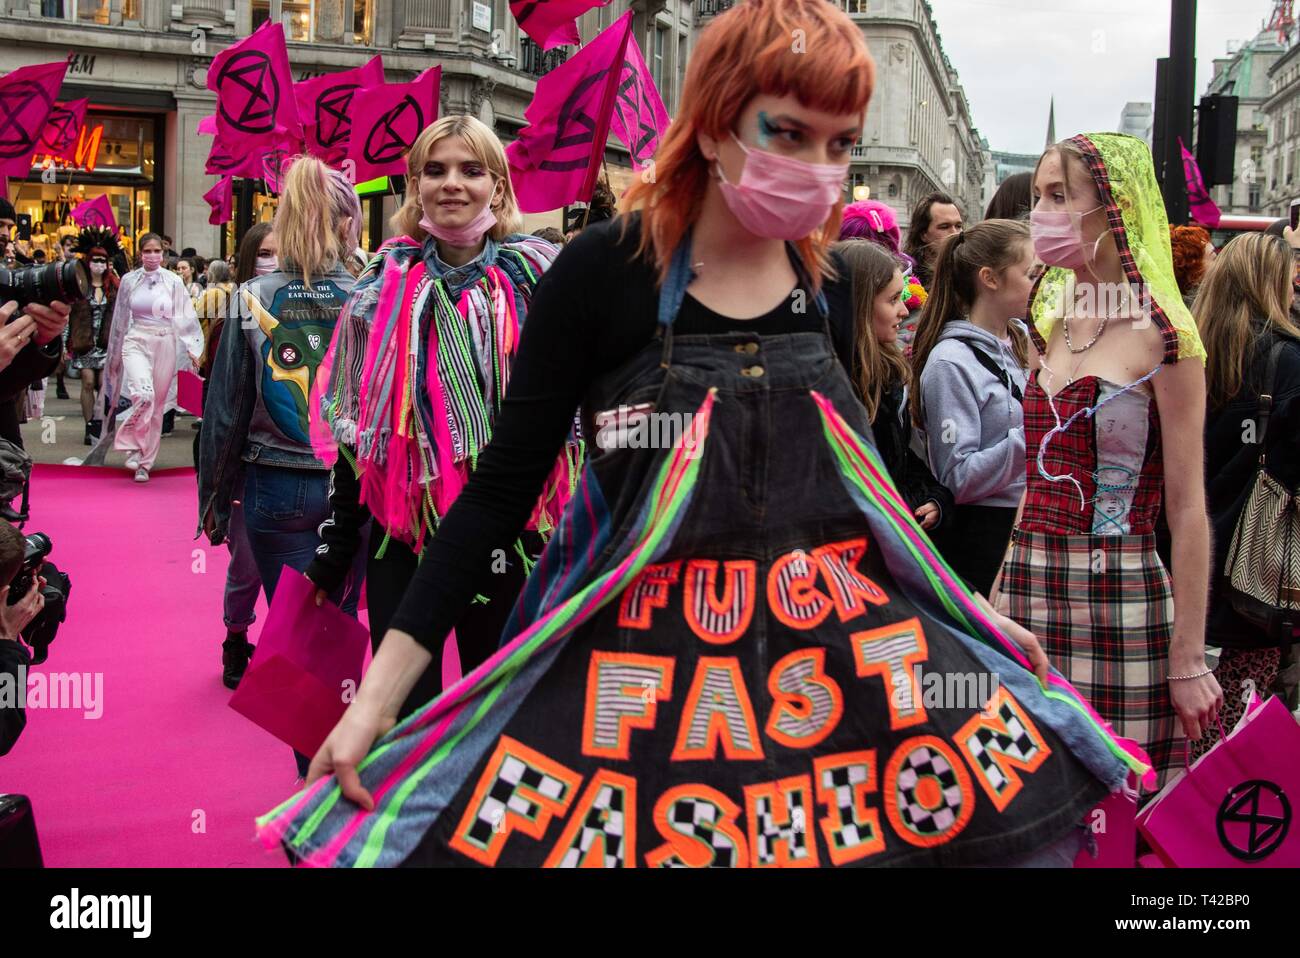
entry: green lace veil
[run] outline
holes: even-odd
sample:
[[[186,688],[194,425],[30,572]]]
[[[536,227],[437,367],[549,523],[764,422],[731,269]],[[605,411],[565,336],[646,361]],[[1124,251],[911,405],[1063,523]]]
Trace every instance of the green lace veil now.
[[[1206,355],[1195,323],[1180,294],[1173,268],[1169,227],[1162,195],[1156,180],[1151,152],[1144,142],[1125,134],[1091,133],[1073,137],[1066,141],[1080,151],[1107,213],[1110,232],[1114,238],[1129,285],[1141,290],[1141,307],[1163,335],[1165,364],[1195,356],[1204,364]],[[1030,306],[1035,342],[1041,352],[1063,313],[1064,298],[1073,288],[1074,271],[1054,267],[1046,270],[1035,289]]]

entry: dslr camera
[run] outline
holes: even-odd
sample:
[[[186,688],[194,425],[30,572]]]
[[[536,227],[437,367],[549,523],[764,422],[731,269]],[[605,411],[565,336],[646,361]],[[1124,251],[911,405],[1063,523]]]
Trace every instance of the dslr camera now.
[[[23,564],[10,583],[7,604],[15,605],[26,595],[38,573],[47,581],[40,590],[44,600],[44,606],[21,633],[23,640],[32,650],[32,665],[39,665],[47,660],[49,647],[66,615],[70,578],[46,559],[52,548],[51,540],[44,533],[35,533],[24,537],[25,546]]]
[[[20,308],[13,315],[18,316],[27,305],[36,304],[48,306],[56,302],[62,302],[70,306],[87,298],[90,290],[90,278],[86,267],[78,258],[68,261],[10,269],[0,267],[0,304],[15,300]]]

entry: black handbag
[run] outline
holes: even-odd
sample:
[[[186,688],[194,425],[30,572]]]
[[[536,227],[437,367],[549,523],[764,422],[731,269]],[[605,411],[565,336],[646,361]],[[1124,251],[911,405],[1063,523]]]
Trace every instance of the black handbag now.
[[[43,861],[30,801],[25,795],[0,795],[0,868],[43,868]]]
[[[1262,446],[1251,491],[1234,530],[1224,570],[1224,593],[1237,613],[1266,634],[1271,645],[1283,646],[1300,641],[1300,502],[1295,489],[1289,489],[1268,471],[1266,457],[1268,423],[1272,412],[1277,363],[1284,344],[1277,341],[1270,351],[1264,380],[1265,390],[1260,394],[1257,419],[1259,440]]]

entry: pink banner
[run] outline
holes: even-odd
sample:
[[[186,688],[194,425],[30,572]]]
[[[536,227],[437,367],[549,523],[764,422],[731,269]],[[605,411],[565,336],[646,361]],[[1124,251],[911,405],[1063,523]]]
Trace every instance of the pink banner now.
[[[88,102],[87,98],[65,103],[57,103],[47,119],[36,151],[38,155],[47,154],[58,156],[67,155],[75,146],[84,123]]]
[[[219,139],[240,152],[259,142],[272,141],[282,135],[301,136],[301,130],[292,88],[291,75],[282,25],[268,21],[246,38],[217,54],[207,72],[207,88],[217,93],[216,125]]]
[[[78,226],[85,227],[104,227],[116,232],[117,224],[111,204],[106,194],[102,194],[89,201],[84,201],[72,210],[71,217]]]
[[[48,120],[55,107],[59,90],[67,68],[67,60],[55,63],[34,65],[16,69],[0,79],[0,177],[25,178],[31,170],[33,156],[37,151]]]
[[[382,175],[404,175],[406,171],[406,156],[418,135],[437,118],[440,92],[441,67],[435,67],[425,71],[407,84],[389,84],[362,89],[352,100],[353,119],[348,141],[347,158],[355,163],[355,181],[363,182]]]
[[[209,224],[214,225],[219,225],[230,221],[232,214],[232,177],[228,175],[221,177],[218,181],[202,198],[210,205]]]
[[[294,84],[294,93],[299,115],[303,124],[306,150],[333,165],[339,165],[346,157],[353,116],[352,103],[357,90],[384,86],[385,77],[381,56],[377,55],[362,67],[315,78]]]
[[[607,5],[611,0],[510,0],[510,10],[521,29],[545,50],[564,44],[576,45],[581,42],[575,19],[595,7]]]
[[[631,15],[629,11],[569,60],[541,78],[525,114],[528,124],[507,150],[513,184],[522,212],[542,212],[557,209],[577,200],[590,198],[598,175],[614,109],[616,91],[624,71],[631,32]]]
[[[669,116],[634,35],[630,36],[615,96],[611,130],[630,152],[634,170],[641,170],[650,162],[669,123]]]
[[[1194,157],[1187,149],[1180,136],[1179,141],[1182,156],[1190,210],[1192,216],[1196,221],[1213,229],[1218,227],[1222,215],[1220,210],[1211,198],[1198,165]]]

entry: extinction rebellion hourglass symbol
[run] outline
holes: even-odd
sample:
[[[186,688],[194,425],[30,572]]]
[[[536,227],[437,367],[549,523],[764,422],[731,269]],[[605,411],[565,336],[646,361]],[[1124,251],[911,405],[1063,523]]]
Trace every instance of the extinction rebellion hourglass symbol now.
[[[21,82],[13,85],[0,99],[0,159],[10,159],[34,152],[52,106],[52,101],[48,91],[41,83]]]
[[[1262,780],[1249,780],[1238,785],[1229,791],[1217,812],[1216,825],[1219,841],[1228,853],[1241,860],[1251,862],[1262,860],[1274,852],[1283,842],[1291,824],[1292,810],[1286,795],[1276,784]]]
[[[222,116],[238,132],[250,134],[265,134],[273,131],[281,91],[269,57],[261,51],[251,50],[238,53],[225,63],[217,80],[217,87],[222,93],[218,101]],[[238,107],[232,111],[228,105]]]

